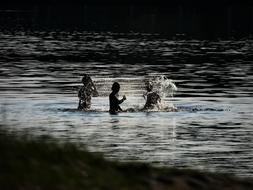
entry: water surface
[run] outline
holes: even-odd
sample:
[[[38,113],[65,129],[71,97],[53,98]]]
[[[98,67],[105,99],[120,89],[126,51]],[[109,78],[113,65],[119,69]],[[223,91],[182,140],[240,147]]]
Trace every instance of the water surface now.
[[[5,31],[0,33],[0,114],[0,124],[13,134],[52,135],[61,140],[65,140],[84,143],[90,151],[101,152],[108,158],[124,161],[141,161],[156,165],[205,169],[212,171],[227,172],[233,173],[239,176],[253,176],[253,126],[252,111],[253,69],[252,65],[253,53],[253,41],[249,39],[225,41],[173,40],[161,36],[136,33],[99,33],[77,32],[11,32]],[[173,98],[169,97],[163,99],[167,105],[172,104],[179,108],[179,112],[142,112],[122,113],[118,115],[111,115],[107,112],[108,108],[108,95],[113,82],[118,81],[121,85],[120,95],[126,94],[128,100],[122,104],[122,109],[133,108],[141,108],[145,102],[142,96],[144,92],[144,79],[165,75],[176,83],[178,90]],[[90,112],[77,112],[77,89],[81,85],[80,81],[82,73],[89,73],[97,86],[100,96],[92,98],[92,107]]]

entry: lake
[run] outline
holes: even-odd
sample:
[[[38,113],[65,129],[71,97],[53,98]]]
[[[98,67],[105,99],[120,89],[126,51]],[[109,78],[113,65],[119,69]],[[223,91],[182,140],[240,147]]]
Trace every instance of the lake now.
[[[189,168],[230,173],[245,177],[253,176],[253,116],[252,112],[253,104],[252,96],[253,92],[253,39],[231,40],[216,40],[218,41],[173,39],[157,34],[129,33],[113,33],[47,31],[0,31],[0,125],[11,134],[26,134],[36,136],[50,135],[61,141],[69,141],[77,143],[81,143],[80,148],[86,148],[93,152],[102,152],[106,158],[116,160],[146,162],[154,165],[184,168]],[[178,89],[173,97],[166,97],[162,100],[168,105],[174,105],[180,111],[174,112],[159,111],[141,112],[126,112],[115,115],[108,114],[109,104],[108,97],[112,83],[116,81],[121,84],[120,96],[126,94],[127,100],[122,105],[122,109],[143,107],[145,103],[142,95],[145,91],[144,80],[164,76],[174,81]],[[90,74],[99,92],[99,97],[93,97],[91,110],[87,112],[77,111],[78,100],[77,95],[78,89],[81,85],[81,76],[85,73]]]

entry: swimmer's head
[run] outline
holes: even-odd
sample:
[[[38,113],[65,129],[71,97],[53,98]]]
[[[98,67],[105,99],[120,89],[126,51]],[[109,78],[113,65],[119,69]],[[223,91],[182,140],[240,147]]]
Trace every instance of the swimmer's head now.
[[[82,83],[84,84],[88,83],[91,79],[89,75],[88,74],[84,74],[82,78]]]
[[[114,82],[112,86],[111,90],[116,93],[119,92],[120,88],[120,84],[118,82]]]
[[[150,81],[146,81],[145,84],[146,90],[149,92],[153,90],[153,83]]]

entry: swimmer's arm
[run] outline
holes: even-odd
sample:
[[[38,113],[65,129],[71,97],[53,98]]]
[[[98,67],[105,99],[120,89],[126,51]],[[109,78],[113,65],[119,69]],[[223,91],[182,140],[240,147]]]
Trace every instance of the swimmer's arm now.
[[[148,91],[147,93],[146,91],[143,95],[143,97],[146,101],[147,97]]]
[[[81,98],[81,92],[82,88],[80,88],[78,92],[78,98]]]
[[[156,105],[159,110],[162,109],[162,104],[160,96],[159,96],[157,101],[157,105]]]
[[[99,96],[99,94],[95,86],[94,85],[93,94],[94,98],[95,97]]]
[[[120,106],[118,106],[118,110],[121,111],[123,111]]]
[[[99,94],[96,88],[96,87],[92,81],[92,84],[93,96],[97,97],[98,95],[99,97]]]
[[[122,100],[118,100],[118,104],[120,104],[124,102],[124,99],[120,99]]]
[[[118,100],[118,104],[119,104],[123,103],[126,99],[126,98],[125,94],[121,100]]]

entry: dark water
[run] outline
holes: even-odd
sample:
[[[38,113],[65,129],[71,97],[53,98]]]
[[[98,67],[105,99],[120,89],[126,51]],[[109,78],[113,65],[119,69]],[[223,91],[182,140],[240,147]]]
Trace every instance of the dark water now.
[[[52,135],[59,139],[85,143],[89,150],[103,153],[107,158],[125,161],[131,160],[146,162],[158,165],[204,169],[212,171],[227,172],[233,173],[239,176],[253,176],[253,135],[252,112],[253,68],[252,64],[253,56],[253,41],[248,39],[237,41],[222,41],[172,40],[156,35],[136,33],[40,32],[0,32],[0,39],[0,111],[0,124],[6,128],[10,133],[28,133],[36,136],[45,135]],[[178,90],[173,98],[167,97],[164,100],[167,105],[173,105],[179,108],[179,112],[145,112],[123,113],[111,116],[108,112],[108,97],[111,85],[115,80],[121,83],[121,95],[127,95],[127,101],[122,105],[122,109],[137,107],[141,108],[145,102],[142,96],[144,92],[144,79],[164,75],[176,83]],[[101,95],[92,99],[92,112],[80,112],[76,111],[78,99],[76,95],[82,73],[90,73]]]
[[[24,28],[29,29],[61,30],[102,31],[156,33],[163,34],[171,37],[179,35],[183,35],[187,38],[201,39],[238,38],[242,38],[252,36],[253,32],[253,3],[249,0],[207,0],[203,1],[199,0],[171,0],[167,1],[163,0],[138,0],[134,1],[130,0],[77,0],[73,1],[69,0],[23,0],[22,3],[18,0],[1,0],[0,5],[0,29],[6,29],[19,30]]]

